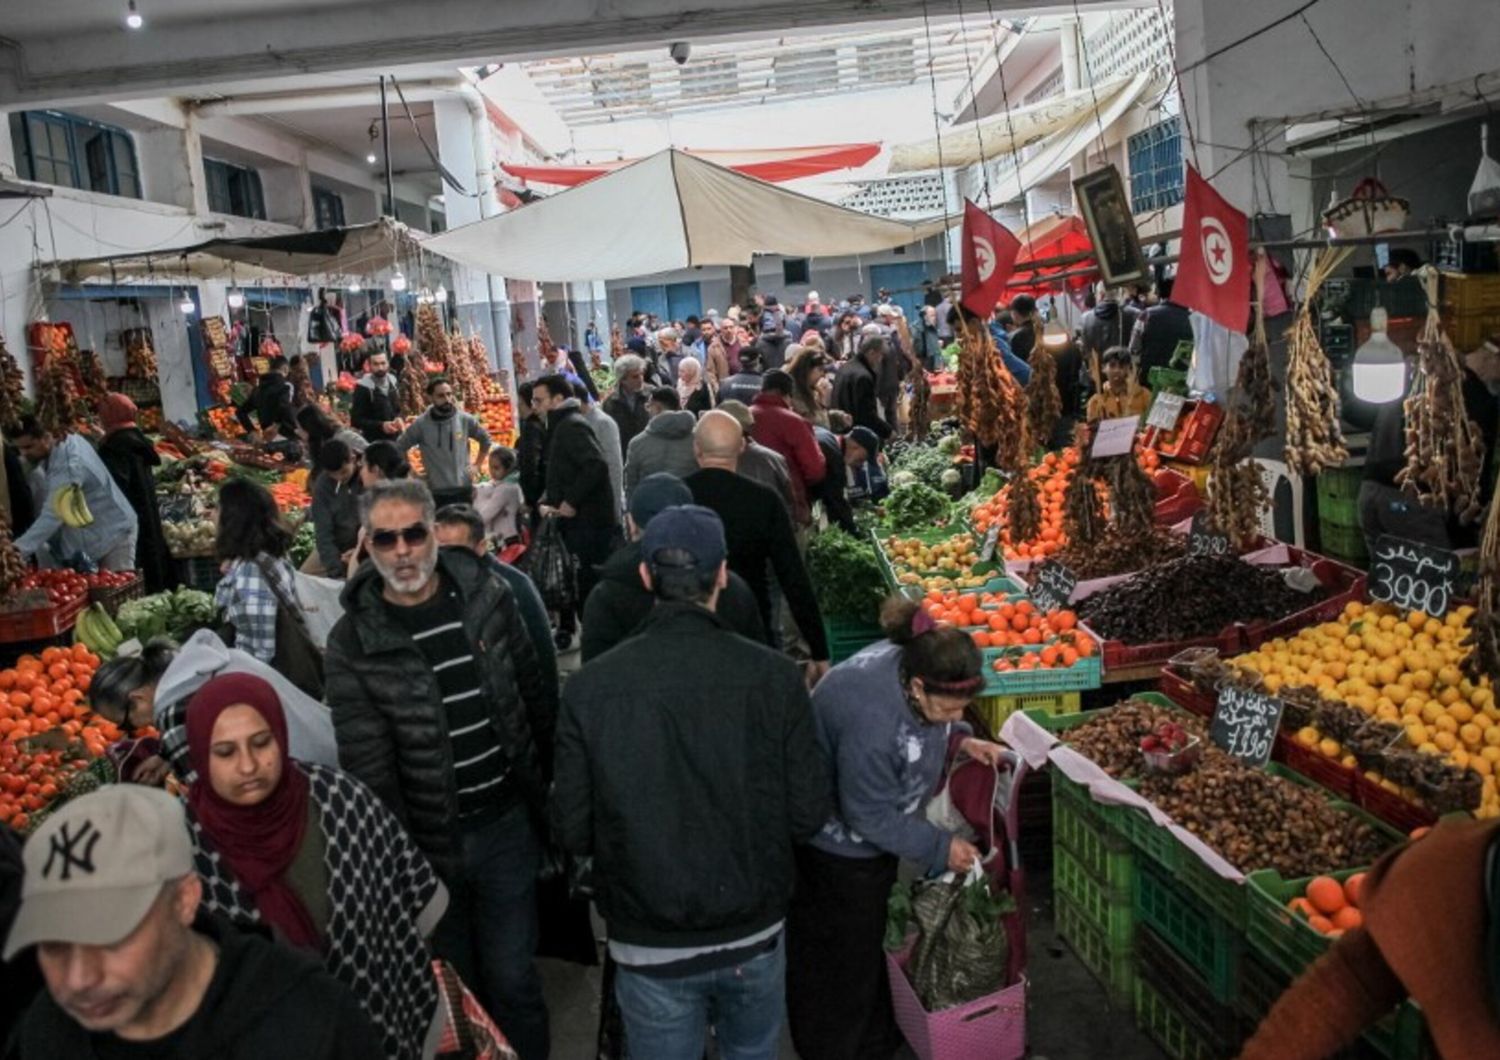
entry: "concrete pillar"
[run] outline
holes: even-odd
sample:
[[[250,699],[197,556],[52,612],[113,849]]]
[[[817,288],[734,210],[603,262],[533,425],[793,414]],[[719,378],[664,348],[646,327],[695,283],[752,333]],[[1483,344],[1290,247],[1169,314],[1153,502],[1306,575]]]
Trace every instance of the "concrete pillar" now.
[[[1071,93],[1089,85],[1088,77],[1082,57],[1082,25],[1080,19],[1064,19],[1059,31],[1064,93]],[[1068,167],[1070,191],[1072,180],[1083,176],[1087,170],[1087,148],[1070,161]]]
[[[11,170],[19,172],[11,130],[8,112],[0,111],[0,164],[9,166]]]
[[[197,154],[190,150],[188,131],[173,127],[161,127],[134,133],[144,196],[148,200],[178,206],[191,211],[196,209],[197,198],[203,183],[201,179],[201,152]],[[197,138],[195,134],[192,139],[196,145]]]
[[[471,98],[462,95],[438,100],[433,104],[439,156],[445,168],[463,185],[463,192],[444,186],[445,223],[450,230],[501,213],[495,187],[494,165],[488,117],[476,90]],[[466,327],[480,332],[497,368],[505,370],[514,379],[509,300],[505,278],[455,264],[453,302],[456,314]]]

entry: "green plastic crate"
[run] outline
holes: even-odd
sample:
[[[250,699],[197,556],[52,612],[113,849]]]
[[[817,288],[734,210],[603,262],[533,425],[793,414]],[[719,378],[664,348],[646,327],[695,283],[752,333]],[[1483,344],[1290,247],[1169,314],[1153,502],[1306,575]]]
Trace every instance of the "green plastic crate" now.
[[[1319,524],[1335,524],[1345,527],[1357,527],[1360,523],[1358,501],[1363,475],[1363,467],[1326,469],[1316,476]]]
[[[1239,964],[1244,947],[1240,930],[1201,906],[1191,894],[1175,887],[1150,866],[1142,864],[1137,871],[1134,906],[1137,919],[1155,933],[1197,974],[1215,1002],[1229,1005],[1236,997]]]
[[[1287,908],[1287,902],[1304,894],[1310,877],[1287,880],[1274,870],[1259,870],[1247,875],[1248,916],[1245,936],[1251,947],[1262,959],[1285,975],[1295,978],[1327,950],[1332,940],[1322,935]],[[1341,882],[1363,869],[1349,869],[1332,875]]]
[[[1137,931],[1136,963],[1137,1007],[1137,1024],[1173,1057],[1190,1060],[1205,1056],[1228,1057],[1236,1055],[1253,1028],[1235,1009],[1214,999],[1204,984],[1168,943],[1142,924]],[[1146,989],[1145,1006],[1140,988],[1144,984]]]
[[[1357,525],[1348,526],[1321,520],[1319,528],[1322,552],[1329,557],[1349,562],[1355,565],[1361,565],[1368,561],[1368,547],[1363,528]]]
[[[1065,847],[1054,842],[1053,853],[1053,881],[1054,895],[1063,897],[1106,936],[1106,943],[1111,953],[1123,953],[1132,950],[1136,922],[1131,889],[1111,887],[1092,877]]]
[[[1128,902],[1134,885],[1135,871],[1135,856],[1129,845],[1116,833],[1105,826],[1102,819],[1092,808],[1094,804],[1080,799],[1081,789],[1075,785],[1055,785],[1053,791],[1053,810],[1052,817],[1054,846],[1064,849],[1085,873],[1109,892],[1123,894]]]
[[[1234,1005],[1235,1010],[1250,1023],[1257,1025],[1261,1022],[1291,983],[1290,979],[1259,956],[1252,945],[1242,956]]]
[[[1058,937],[1070,946],[1081,962],[1104,986],[1110,1003],[1127,1007],[1131,1004],[1135,973],[1134,950],[1117,951],[1111,948],[1108,934],[1096,926],[1079,907],[1062,894],[1056,894],[1054,902],[1055,927]]]
[[[883,637],[884,633],[879,626],[830,617],[824,619],[823,624],[830,651],[830,662],[837,663],[843,661]]]
[[[1133,979],[1135,1017],[1138,1028],[1159,1045],[1172,1060],[1222,1060],[1237,1053],[1237,1044],[1228,1042],[1179,1006],[1168,1000],[1168,992],[1153,985],[1139,972]]]

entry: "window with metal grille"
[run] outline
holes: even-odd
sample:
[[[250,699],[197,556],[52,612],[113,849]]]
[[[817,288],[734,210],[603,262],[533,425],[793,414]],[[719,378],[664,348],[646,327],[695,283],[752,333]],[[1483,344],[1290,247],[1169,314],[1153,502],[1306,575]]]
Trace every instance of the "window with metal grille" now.
[[[733,55],[713,55],[700,60],[694,60],[678,70],[680,95],[684,98],[697,100],[712,99],[736,94],[739,90],[739,70],[737,58]]]
[[[1128,138],[1127,146],[1132,212],[1137,213],[1168,207],[1182,201],[1184,194],[1184,165],[1182,153],[1180,118],[1174,116]]]
[[[204,171],[209,208],[215,212],[265,221],[266,214],[261,181],[258,172],[251,168],[220,160],[204,158]]]
[[[596,106],[605,107],[625,105],[649,105],[652,98],[648,63],[624,63],[618,65],[596,67],[593,71],[592,90]]]
[[[830,48],[787,53],[774,59],[773,70],[775,90],[779,93],[799,93],[834,90],[839,85],[838,55],[837,49]]]
[[[312,189],[312,193],[315,215],[315,225],[318,229],[341,227],[345,224],[344,205],[340,194],[332,190],[314,185]]]
[[[126,130],[53,110],[11,113],[10,121],[18,175],[39,182],[140,199],[142,194],[133,140]]]
[[[856,67],[859,84],[906,84],[915,80],[915,54],[913,42],[908,39],[880,41],[860,47],[856,53]]]

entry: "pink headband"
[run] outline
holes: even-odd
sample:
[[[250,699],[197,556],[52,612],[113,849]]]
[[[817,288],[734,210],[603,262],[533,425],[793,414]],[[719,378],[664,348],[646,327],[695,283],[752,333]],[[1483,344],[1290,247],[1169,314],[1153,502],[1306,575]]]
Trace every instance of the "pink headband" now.
[[[938,626],[937,622],[922,608],[918,608],[913,615],[910,625],[911,632],[914,637],[936,630]]]

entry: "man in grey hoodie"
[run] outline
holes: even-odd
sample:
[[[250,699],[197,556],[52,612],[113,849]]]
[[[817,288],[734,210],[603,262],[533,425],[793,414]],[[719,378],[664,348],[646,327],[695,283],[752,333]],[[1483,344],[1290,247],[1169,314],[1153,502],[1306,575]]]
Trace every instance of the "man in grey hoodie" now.
[[[624,473],[626,500],[645,476],[665,471],[681,479],[696,471],[698,466],[693,446],[693,431],[697,421],[692,413],[680,409],[680,396],[674,387],[660,387],[652,392],[648,405],[653,415],[645,430],[631,440],[627,452]]]
[[[452,386],[444,377],[435,377],[426,385],[431,407],[401,432],[395,444],[403,453],[415,446],[419,447],[425,476],[436,505],[459,504],[471,505],[473,500],[473,478],[484,466],[492,442],[477,417],[457,409]],[[469,439],[477,440],[479,449],[470,461]]]

